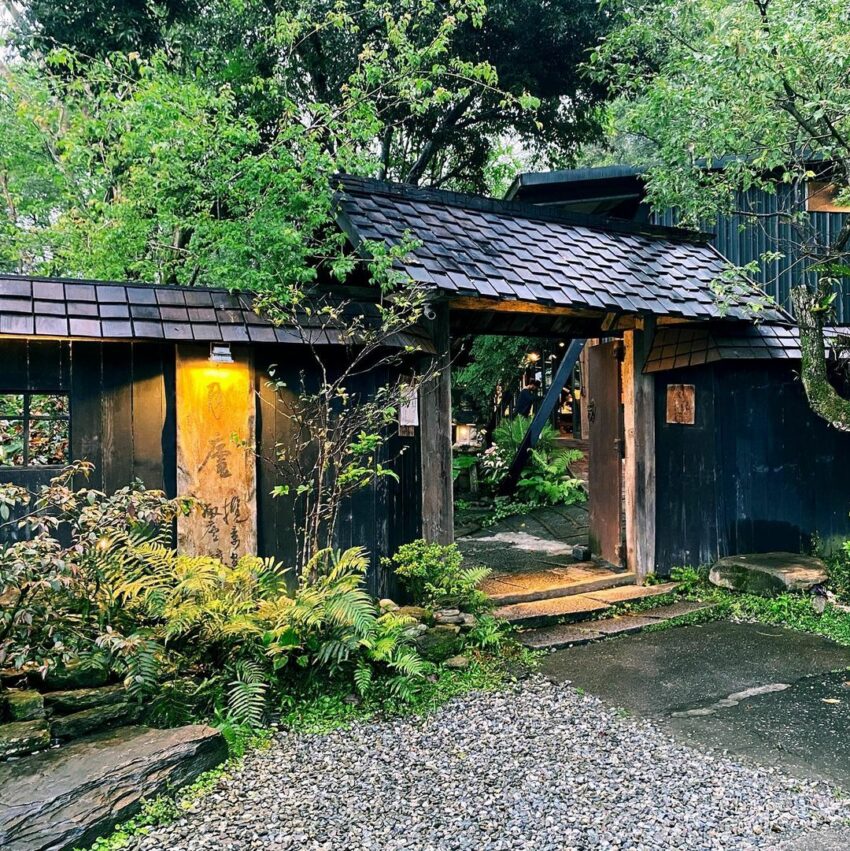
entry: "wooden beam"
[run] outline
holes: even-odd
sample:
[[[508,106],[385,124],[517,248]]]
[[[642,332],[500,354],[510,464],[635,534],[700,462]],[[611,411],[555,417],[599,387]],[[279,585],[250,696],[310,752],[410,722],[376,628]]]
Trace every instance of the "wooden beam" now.
[[[535,302],[529,302],[517,300],[502,300],[472,297],[458,297],[448,301],[449,307],[453,310],[460,310],[482,312],[511,313],[523,313],[544,315],[602,319],[605,314],[602,311],[561,306],[549,306]]]
[[[652,319],[647,319],[644,331],[627,331],[624,336],[625,354],[623,365],[625,434],[625,482],[626,556],[628,567],[636,573],[639,582],[655,570],[656,520],[655,412],[655,376],[643,374],[642,370],[651,345],[654,328]]]
[[[450,545],[454,539],[453,510],[451,371],[449,322],[449,309],[447,304],[433,304],[436,317],[429,322],[432,339],[436,348],[435,363],[438,372],[419,386],[419,408],[421,455],[422,507],[422,534],[427,541]]]
[[[580,356],[585,344],[584,339],[576,339],[571,341],[554,375],[551,383],[520,445],[508,471],[500,486],[500,493],[508,494],[514,491],[531,449],[536,445],[545,424],[554,410],[562,390],[569,378]]]

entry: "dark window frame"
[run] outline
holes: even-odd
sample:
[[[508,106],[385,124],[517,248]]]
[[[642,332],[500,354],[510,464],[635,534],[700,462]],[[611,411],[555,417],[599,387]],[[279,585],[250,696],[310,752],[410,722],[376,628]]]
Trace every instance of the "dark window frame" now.
[[[72,431],[70,394],[67,389],[48,389],[40,388],[23,390],[17,389],[6,389],[0,388],[0,396],[23,396],[23,410],[21,415],[7,415],[0,412],[0,421],[14,421],[23,423],[23,464],[7,464],[0,461],[0,469],[17,471],[63,469],[70,461],[71,431]],[[67,456],[64,461],[58,463],[42,464],[30,464],[30,426],[31,422],[67,422]],[[39,396],[60,396],[66,399],[64,414],[31,414],[31,407],[32,397]]]

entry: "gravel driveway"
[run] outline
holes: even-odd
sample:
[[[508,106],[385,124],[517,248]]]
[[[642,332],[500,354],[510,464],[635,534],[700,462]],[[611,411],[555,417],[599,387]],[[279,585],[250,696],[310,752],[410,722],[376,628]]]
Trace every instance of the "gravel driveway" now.
[[[497,694],[477,694],[458,699],[428,718],[363,724],[325,736],[282,734],[270,749],[250,755],[240,772],[198,803],[186,818],[137,841],[135,848],[147,851],[205,849],[332,849],[342,851],[449,851],[453,849],[665,849],[768,849],[794,832],[841,825],[849,810],[825,785],[791,779],[773,770],[748,767],[723,756],[683,747],[650,723],[623,717],[595,698],[536,677]]]

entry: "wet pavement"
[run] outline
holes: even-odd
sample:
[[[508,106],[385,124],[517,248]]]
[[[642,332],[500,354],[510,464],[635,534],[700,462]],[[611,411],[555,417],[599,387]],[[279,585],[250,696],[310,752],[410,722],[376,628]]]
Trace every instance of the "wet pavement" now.
[[[555,681],[567,681],[635,715],[648,716],[667,725],[674,734],[691,745],[714,747],[762,764],[775,765],[791,775],[825,780],[850,791],[850,650],[822,638],[773,626],[717,622],[625,637],[596,644],[556,651],[545,658],[542,671]],[[835,847],[850,848],[850,835],[842,837],[845,844]],[[826,837],[823,844],[810,847],[827,849],[832,847]]]

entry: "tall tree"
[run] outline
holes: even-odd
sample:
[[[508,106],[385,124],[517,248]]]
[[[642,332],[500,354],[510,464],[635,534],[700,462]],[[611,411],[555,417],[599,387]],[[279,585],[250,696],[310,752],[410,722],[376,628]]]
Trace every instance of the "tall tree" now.
[[[621,129],[651,141],[657,157],[647,176],[648,200],[658,209],[677,208],[685,225],[713,218],[720,212],[735,212],[749,219],[752,227],[763,225],[765,215],[777,217],[787,228],[801,261],[793,297],[801,334],[803,354],[802,378],[812,409],[837,428],[850,431],[850,402],[838,392],[830,379],[824,334],[842,278],[850,271],[850,216],[825,235],[817,231],[798,200],[805,197],[806,183],[814,178],[827,184],[836,205],[850,206],[850,9],[844,0],[617,0],[617,25],[595,57],[597,74],[606,78],[620,99],[617,111]],[[796,203],[770,214],[738,207],[739,192],[755,187],[772,194],[782,183],[794,186]]]
[[[80,0],[74,4],[26,0],[22,26],[18,27],[20,42],[41,49],[60,43],[89,55],[103,57],[115,49],[148,55],[152,50],[165,49],[173,62],[193,70],[200,67],[212,80],[232,86],[239,108],[247,110],[262,128],[273,127],[281,110],[281,89],[305,103],[317,102],[339,107],[346,97],[346,82],[367,55],[388,55],[394,48],[386,39],[385,18],[410,18],[409,35],[422,50],[439,38],[444,17],[457,16],[452,49],[455,57],[473,65],[490,64],[500,85],[469,87],[469,80],[452,68],[433,68],[433,98],[427,109],[388,98],[377,101],[386,129],[379,141],[378,175],[411,182],[473,190],[492,189],[489,169],[507,138],[521,145],[526,154],[559,163],[572,162],[580,144],[598,132],[595,107],[605,88],[578,71],[607,25],[608,17],[595,0],[496,0],[475,2],[476,14],[469,14],[469,3],[450,2],[413,9],[407,0],[392,0],[379,4],[354,0],[170,0],[117,3],[112,0]],[[540,102],[534,115],[522,107],[526,94]],[[286,49],[280,49],[283,34],[289,39]],[[518,100],[505,101],[505,91]]]

